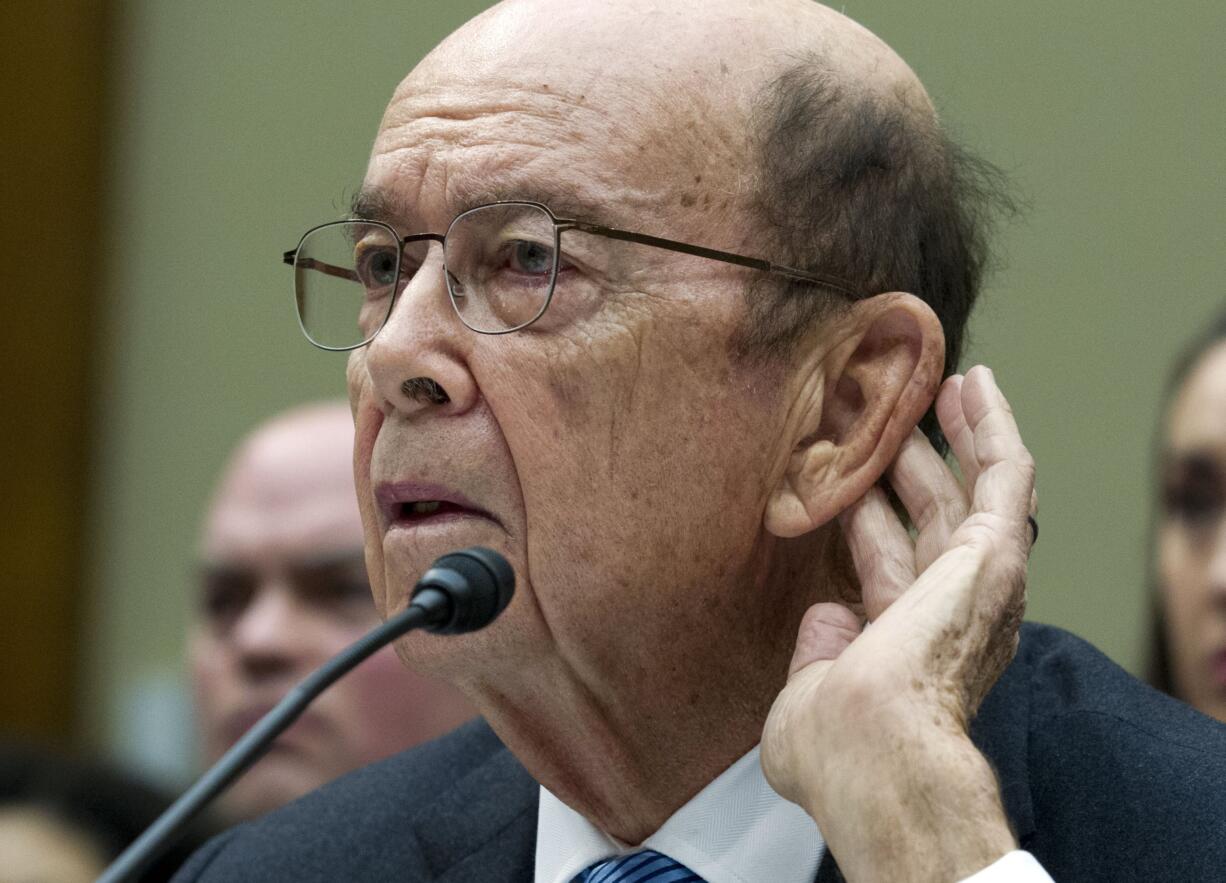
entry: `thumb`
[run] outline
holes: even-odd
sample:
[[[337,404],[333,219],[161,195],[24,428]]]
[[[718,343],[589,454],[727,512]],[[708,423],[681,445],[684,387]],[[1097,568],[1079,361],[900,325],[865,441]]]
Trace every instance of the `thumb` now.
[[[862,622],[851,610],[840,604],[827,602],[815,604],[807,610],[800,625],[796,645],[789,668],[789,678],[814,662],[835,660],[863,630]]]

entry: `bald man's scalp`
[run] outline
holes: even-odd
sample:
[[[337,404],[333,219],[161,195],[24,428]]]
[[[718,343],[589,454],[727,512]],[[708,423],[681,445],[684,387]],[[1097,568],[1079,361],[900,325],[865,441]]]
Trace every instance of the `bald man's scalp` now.
[[[201,542],[206,548],[215,530],[219,511],[239,501],[271,513],[279,508],[291,511],[313,496],[308,492],[330,487],[341,498],[352,491],[353,422],[348,404],[339,400],[300,405],[275,415],[250,430],[234,448],[217,482],[203,521]],[[355,494],[353,504],[355,514],[357,505]]]
[[[884,42],[850,19],[811,0],[617,0],[504,0],[465,24],[436,47],[396,89],[373,153],[403,138],[402,124],[421,126],[423,118],[441,120],[502,113],[517,107],[541,118],[569,121],[570,137],[586,139],[597,149],[620,153],[625,168],[635,168],[639,181],[605,181],[602,188],[620,197],[604,217],[588,219],[608,223],[631,223],[630,214],[650,218],[650,209],[674,202],[695,214],[695,227],[705,229],[712,245],[743,247],[753,243],[750,230],[730,219],[750,211],[757,179],[752,135],[755,108],[761,91],[806,55],[821,57],[827,70],[865,90],[906,94],[914,107],[932,107],[914,73]],[[457,106],[461,94],[482,96],[470,106]]]
[[[933,103],[915,73],[890,47],[855,21],[812,0],[504,0],[459,29],[429,54],[399,88],[388,114],[403,113],[417,95],[447,92],[456,79],[489,84],[546,113],[581,121],[580,136],[629,159],[608,168],[602,191],[611,196],[606,223],[645,222],[649,228],[661,208],[682,208],[664,235],[697,235],[707,244],[737,249],[844,280],[863,296],[902,290],[926,300],[940,318],[946,337],[946,374],[957,365],[968,317],[992,260],[988,244],[993,218],[1016,211],[1000,171],[955,144],[941,129]],[[746,356],[785,358],[807,328],[844,303],[834,292],[762,275],[752,278],[747,294],[751,320],[734,344]],[[385,120],[385,131],[394,131],[395,117]],[[652,162],[633,162],[639,151]]]

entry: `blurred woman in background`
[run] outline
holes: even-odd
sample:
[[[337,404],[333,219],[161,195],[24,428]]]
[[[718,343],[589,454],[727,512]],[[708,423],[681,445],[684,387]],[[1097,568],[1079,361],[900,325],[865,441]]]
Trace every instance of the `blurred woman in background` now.
[[[0,881],[15,883],[89,883],[170,805],[170,796],[132,776],[93,761],[61,755],[44,748],[0,740]],[[208,816],[193,819],[180,839],[171,843],[164,853],[136,878],[135,883],[160,883],[170,880],[180,864],[212,834],[219,830]]]
[[[1156,606],[1151,644],[1150,683],[1211,716],[1226,722],[1226,314],[1182,357],[1168,386],[1167,405],[1159,433],[1158,452],[1159,509],[1155,517],[1152,562]]]

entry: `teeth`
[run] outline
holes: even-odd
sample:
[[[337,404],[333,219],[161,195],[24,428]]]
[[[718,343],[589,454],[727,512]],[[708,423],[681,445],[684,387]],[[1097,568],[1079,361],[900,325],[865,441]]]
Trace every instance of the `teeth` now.
[[[417,501],[410,504],[409,509],[411,514],[431,514],[438,510],[441,505],[439,501]]]

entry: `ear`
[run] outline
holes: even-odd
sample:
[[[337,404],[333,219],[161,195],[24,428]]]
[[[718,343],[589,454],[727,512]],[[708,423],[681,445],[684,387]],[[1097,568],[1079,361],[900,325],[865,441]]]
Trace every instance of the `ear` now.
[[[809,415],[793,429],[796,440],[784,473],[768,500],[764,518],[766,530],[780,537],[795,537],[818,528],[863,496],[887,469],[900,446],[930,406],[941,383],[944,361],[944,336],[938,319],[927,304],[913,295],[894,292],[855,302],[848,314],[831,323],[836,340],[827,343],[821,362],[806,369],[821,374],[816,382],[801,383],[802,394],[811,400],[794,402],[793,413]]]

